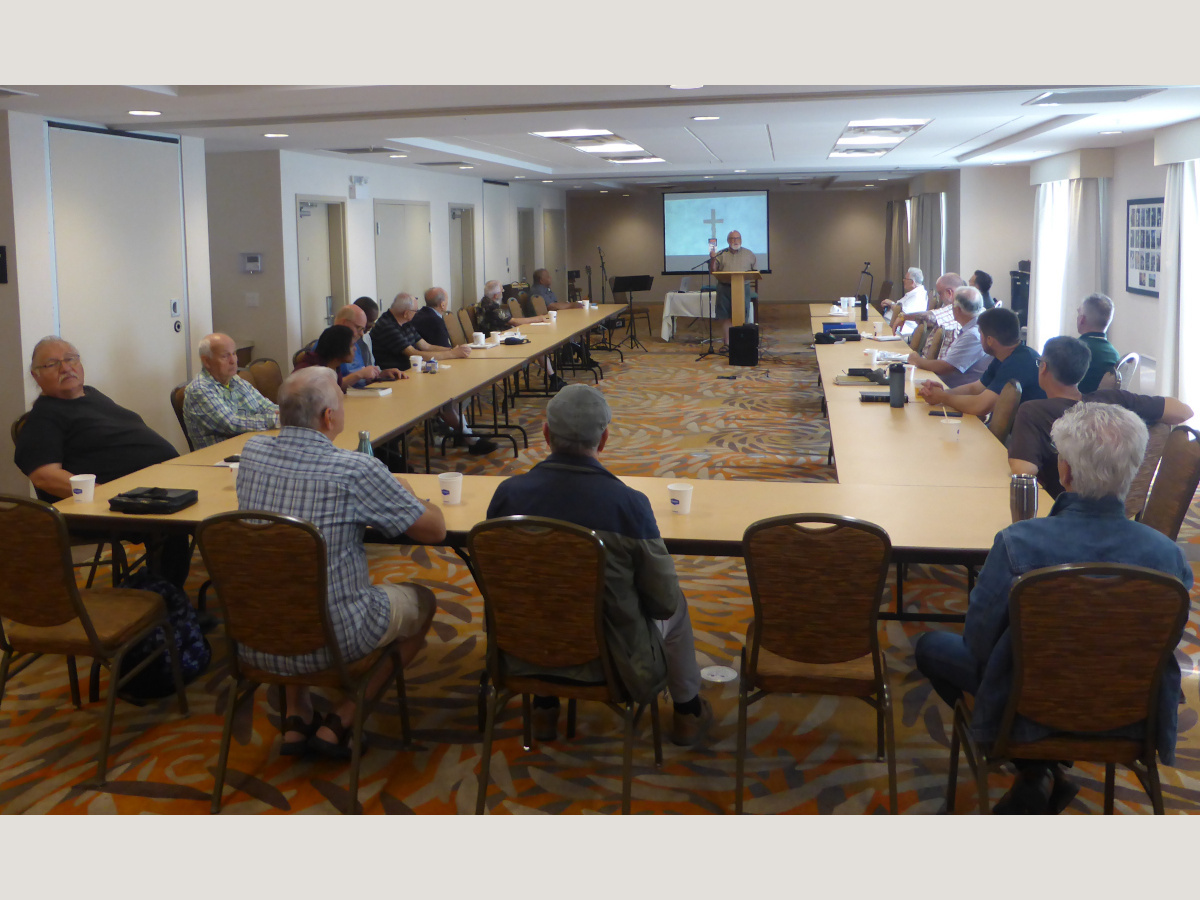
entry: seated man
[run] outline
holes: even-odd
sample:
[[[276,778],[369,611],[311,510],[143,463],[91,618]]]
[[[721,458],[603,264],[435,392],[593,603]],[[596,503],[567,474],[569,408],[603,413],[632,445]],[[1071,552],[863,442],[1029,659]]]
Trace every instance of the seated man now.
[[[1093,293],[1084,299],[1077,312],[1077,329],[1080,333],[1080,339],[1089,349],[1091,356],[1087,372],[1079,383],[1079,390],[1083,393],[1089,393],[1098,389],[1102,376],[1110,369],[1115,368],[1121,356],[1105,336],[1113,318],[1113,303],[1105,294]],[[1133,385],[1122,385],[1127,391]]]
[[[1065,490],[1058,480],[1057,456],[1050,436],[1053,423],[1079,401],[1116,404],[1134,412],[1148,425],[1162,421],[1170,425],[1180,424],[1193,416],[1191,408],[1175,399],[1142,395],[1122,390],[1105,390],[1083,393],[1077,385],[1084,372],[1089,370],[1089,347],[1080,339],[1062,335],[1046,341],[1039,373],[1039,382],[1046,394],[1046,399],[1031,401],[1020,406],[1007,443],[1011,471],[1015,474],[1034,474],[1050,496],[1057,497]]]
[[[362,307],[356,303],[342,307],[334,316],[333,325],[344,325],[352,330],[354,342],[353,353],[349,361],[340,365],[338,369],[339,381],[344,389],[351,387],[361,388],[374,381],[391,381],[400,379],[402,375],[398,367],[382,368],[374,364],[373,360],[363,354],[363,340],[368,324],[368,315]]]
[[[900,333],[905,336],[909,335],[915,330],[917,323],[915,319],[911,324],[907,321],[914,313],[927,311],[928,303],[928,295],[923,282],[923,271],[916,266],[907,268],[903,281],[905,293],[899,301],[893,301],[886,299],[881,302],[884,317],[890,324],[895,314],[895,307],[899,306],[904,312],[906,319]]]
[[[530,296],[541,297],[546,304],[547,309],[556,311],[583,307],[582,301],[576,302],[558,301],[556,295],[550,288],[551,281],[549,271],[543,267],[534,272],[531,281]]]
[[[199,351],[202,370],[187,386],[184,394],[183,415],[189,438],[196,449],[206,447],[242,433],[278,427],[278,407],[237,374],[238,365],[235,342],[227,334],[213,333],[200,340]]]
[[[465,344],[450,348],[435,347],[423,338],[411,323],[416,314],[414,297],[404,291],[396,296],[390,308],[379,317],[372,332],[372,341],[376,361],[379,365],[404,371],[410,367],[409,358],[413,356],[443,360],[468,358],[472,350]],[[440,417],[457,436],[456,444],[467,447],[471,455],[482,455],[494,451],[499,445],[487,439],[474,436],[470,428],[462,419],[455,404],[451,402],[441,408]]]
[[[993,359],[980,379],[948,390],[929,381],[923,382],[918,390],[929,405],[943,405],[981,418],[991,413],[1001,392],[1009,380],[1017,380],[1022,386],[1021,403],[1046,397],[1038,382],[1038,366],[1036,354],[1027,346],[1020,343],[1020,326],[1018,316],[1013,311],[1003,308],[995,308],[982,312],[977,320],[983,349]]]
[[[549,401],[543,432],[552,454],[528,473],[509,478],[498,486],[487,511],[488,518],[522,515],[543,516],[567,521],[599,532],[606,549],[605,616],[607,641],[617,675],[633,697],[649,701],[648,692],[665,677],[674,703],[672,742],[686,747],[698,742],[712,721],[711,705],[698,695],[701,684],[688,610],[672,561],[662,541],[647,497],[628,487],[601,465],[598,457],[608,441],[611,412],[601,392],[590,386],[571,384]],[[534,735],[540,740],[554,740],[559,706],[557,698],[534,698]],[[542,672],[517,659],[507,661],[513,674],[550,674],[574,680],[595,682],[604,680],[599,664],[566,671]]]
[[[353,304],[362,309],[366,317],[366,322],[363,335],[358,341],[359,351],[363,361],[364,365],[374,365],[374,360],[370,334],[379,315],[379,305],[370,297],[364,296],[356,299]]]
[[[498,280],[489,280],[485,285],[484,295],[477,306],[477,319],[479,329],[485,333],[502,332],[516,326],[549,321],[549,316],[518,317],[512,315],[506,304],[502,301],[503,287]],[[546,372],[548,390],[557,391],[568,383],[556,374],[552,363],[548,355],[541,357],[540,363]]]
[[[965,286],[956,289],[951,307],[955,321],[961,329],[958,336],[947,353],[937,359],[930,360],[915,352],[909,354],[908,362],[925,371],[930,371],[939,376],[947,387],[953,388],[979,380],[989,365],[990,359],[983,349],[977,321],[983,309],[982,299],[976,288]]]
[[[1011,585],[1021,575],[1036,568],[1082,562],[1131,564],[1156,569],[1192,586],[1193,574],[1177,544],[1162,534],[1124,516],[1124,497],[1144,455],[1147,433],[1144,423],[1132,412],[1109,403],[1078,403],[1053,424],[1052,438],[1059,450],[1058,475],[1066,491],[1056,501],[1048,517],[1017,522],[999,532],[972,591],[962,635],[945,631],[926,632],[915,644],[916,665],[943,701],[952,707],[965,691],[975,697],[971,731],[978,742],[995,741],[1011,686],[1012,654],[1008,604]],[[1077,790],[1052,762],[1015,760],[1020,774],[1010,793],[996,805],[995,812],[1061,812]],[[1181,682],[1179,665],[1172,654],[1165,663],[1158,701],[1158,751],[1165,764],[1173,763]],[[1050,734],[1048,729],[1019,715],[1011,732],[1015,741],[1035,741]],[[1113,736],[1141,737],[1142,723],[1119,729]]]
[[[976,288],[980,291],[985,309],[990,309],[995,307],[995,301],[990,295],[990,289],[993,284],[993,279],[989,274],[980,270],[975,270],[969,281],[969,285]]]
[[[938,358],[945,359],[959,332],[960,327],[953,313],[953,300],[956,292],[959,288],[967,285],[957,273],[947,271],[935,281],[935,292],[937,296],[938,306],[934,309],[906,313],[906,326],[910,319],[914,327],[923,322],[929,326],[926,342],[932,337],[933,329],[940,327],[943,331],[943,339]],[[918,352],[922,352],[925,348],[918,348]]]
[[[447,533],[440,508],[417,499],[406,482],[393,476],[381,461],[368,455],[336,448],[332,442],[344,429],[343,398],[333,371],[322,366],[296,371],[283,382],[279,394],[282,429],[278,437],[260,436],[249,439],[243,449],[237,484],[239,509],[263,510],[298,517],[315,525],[328,543],[328,618],[346,663],[368,656],[373,650],[398,641],[405,666],[421,648],[436,610],[432,592],[411,584],[371,584],[362,537],[367,525],[393,537],[402,534],[422,543],[439,543]],[[301,755],[308,750],[339,758],[349,758],[348,739],[355,709],[354,698],[346,698],[323,719],[314,712],[307,687],[286,686],[288,711],[282,754]],[[280,656],[242,649],[241,658],[249,665],[281,675],[302,675],[326,669],[332,663],[325,651],[296,656]],[[391,667],[385,665],[367,691],[372,693],[391,677]]]
[[[56,335],[41,339],[33,349],[30,371],[41,392],[33,405],[16,440],[14,462],[31,479],[40,500],[51,502],[71,496],[70,477],[75,474],[95,474],[100,485],[179,455],[170,443],[147,426],[138,414],[120,406],[94,387],[84,385],[84,368],[77,348]],[[162,541],[161,558],[154,563],[161,575],[182,589],[190,566],[190,547],[186,535],[174,535]]]

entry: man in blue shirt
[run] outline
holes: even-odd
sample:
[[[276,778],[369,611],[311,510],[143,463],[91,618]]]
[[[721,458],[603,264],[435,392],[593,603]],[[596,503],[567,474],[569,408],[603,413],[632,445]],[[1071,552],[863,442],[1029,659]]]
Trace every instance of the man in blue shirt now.
[[[921,395],[930,405],[941,405],[982,418],[992,412],[1002,390],[1009,380],[1017,380],[1022,386],[1021,402],[1045,398],[1045,394],[1038,382],[1038,356],[1027,346],[1020,343],[1020,324],[1017,314],[1003,307],[986,310],[977,319],[983,350],[994,359],[979,380],[948,390],[929,381],[923,382],[920,388]]]
[[[604,605],[606,637],[615,672],[634,699],[653,702],[655,689],[665,680],[675,706],[671,741],[684,747],[699,742],[713,719],[711,705],[699,695],[701,682],[687,604],[646,495],[628,487],[601,465],[598,457],[608,441],[611,412],[601,392],[590,386],[575,383],[562,389],[549,401],[543,432],[552,454],[525,475],[515,476],[499,485],[488,508],[488,518],[522,515],[542,516],[570,522],[598,532],[606,549]],[[603,681],[603,671],[597,664],[545,671],[516,658],[505,661],[512,674],[533,674],[593,683]],[[534,736],[542,741],[555,739],[559,699],[534,697]]]
[[[961,330],[948,351],[936,359],[925,359],[920,352],[909,353],[908,362],[919,369],[934,372],[951,388],[978,381],[987,368],[989,359],[982,346],[982,340],[978,325],[978,319],[983,309],[982,299],[977,289],[963,285],[955,291],[951,308],[954,320]]]
[[[1124,502],[1130,484],[1141,463],[1147,440],[1147,427],[1135,413],[1113,404],[1081,402],[1068,409],[1052,426],[1051,437],[1058,450],[1059,478],[1065,490],[1046,517],[1018,522],[998,533],[970,597],[963,634],[932,632],[921,635],[915,646],[916,665],[950,707],[966,692],[975,697],[971,726],[974,739],[985,744],[996,739],[1011,687],[1012,653],[1008,603],[1011,584],[1030,570],[1056,565],[1087,562],[1129,564],[1156,569],[1179,579],[1190,590],[1194,575],[1178,546],[1165,535],[1125,517]],[[1019,779],[995,812],[1060,812],[1077,790],[1053,763],[1021,761]],[[1158,751],[1165,765],[1173,763],[1181,685],[1180,667],[1172,654],[1163,668],[1157,709]],[[1019,715],[1011,732],[1015,742],[1036,741],[1050,734],[1049,729]],[[1143,722],[1116,730],[1111,736],[1141,738]]]

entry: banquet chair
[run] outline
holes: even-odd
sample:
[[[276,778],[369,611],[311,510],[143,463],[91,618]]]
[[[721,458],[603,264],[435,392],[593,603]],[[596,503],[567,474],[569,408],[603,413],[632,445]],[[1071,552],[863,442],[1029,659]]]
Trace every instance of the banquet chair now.
[[[1098,384],[1097,390],[1103,390],[1120,389],[1121,385],[1120,378],[1115,366],[1110,366],[1104,372]]]
[[[292,357],[293,372],[307,351],[305,347],[301,347]]]
[[[1136,352],[1130,352],[1120,359],[1116,367],[1118,378],[1118,383],[1121,388],[1128,391],[1135,391],[1136,386],[1135,377],[1140,361],[1140,355]]]
[[[898,812],[894,730],[886,661],[879,645],[877,621],[891,557],[890,536],[877,525],[847,517],[817,514],[778,516],[755,522],[745,530],[743,550],[754,613],[742,651],[737,730],[735,812],[742,813],[748,708],[770,692],[807,693],[858,697],[876,710],[877,757],[887,759],[890,811]]]
[[[1173,539],[1177,540],[1182,523],[1200,482],[1200,433],[1183,425],[1174,428],[1166,439],[1157,473],[1145,504],[1138,520]]]
[[[65,655],[71,699],[77,709],[82,706],[75,657],[89,657],[109,671],[108,695],[101,725],[101,738],[97,756],[96,785],[103,785],[106,779],[115,705],[120,688],[167,652],[181,713],[187,716],[188,708],[174,632],[162,596],[152,591],[121,588],[79,589],[76,585],[65,518],[58,510],[46,503],[21,497],[0,495],[0,543],[6,548],[0,559],[0,650],[0,704],[9,679],[43,654]],[[160,627],[166,639],[156,649],[122,675],[121,669],[125,654]],[[22,657],[14,670],[13,662],[18,653]],[[93,674],[93,688],[99,685]]]
[[[513,318],[525,317],[525,313],[522,309],[521,304],[515,299],[509,299],[507,302],[507,307]]]
[[[899,335],[906,318],[903,310],[898,304],[892,307],[893,313],[893,317],[891,322],[892,334]]]
[[[1001,443],[1005,443],[1014,423],[1017,411],[1021,401],[1022,389],[1021,383],[1012,378],[1002,389],[987,423],[987,427],[991,432]]]
[[[456,315],[463,329],[472,333],[479,329],[478,324],[478,313],[475,304],[469,304],[459,309]]]
[[[937,359],[945,338],[945,330],[939,327],[935,329],[926,341],[924,349],[921,356],[926,359]]]
[[[928,324],[922,321],[913,332],[908,341],[909,348],[917,353],[921,353],[928,333]]]
[[[890,299],[893,286],[893,280],[886,280],[882,282],[876,301],[872,304],[878,312],[882,312],[882,301],[886,299]]]
[[[456,315],[446,315],[443,320],[450,338],[451,346],[456,346],[464,343],[469,345],[472,341],[471,332],[465,330],[460,318]]]
[[[1105,763],[1104,814],[1113,813],[1116,763],[1125,765],[1133,771],[1150,798],[1155,814],[1163,814],[1163,802],[1156,762],[1158,692],[1163,669],[1178,644],[1189,610],[1188,591],[1178,579],[1158,571],[1135,566],[1108,564],[1069,564],[1028,571],[1014,582],[1009,597],[1009,623],[1012,645],[1012,687],[995,740],[989,747],[976,742],[971,732],[972,703],[964,698],[955,705],[952,728],[946,811],[954,812],[959,749],[960,745],[976,778],[981,813],[990,812],[987,773],[1003,760],[1020,759],[1089,761]],[[1018,741],[1012,736],[1017,715],[1052,729],[1051,735],[1036,741]],[[1142,738],[1112,737],[1113,730],[1144,722]]]
[[[1134,476],[1125,499],[1125,512],[1127,517],[1137,517],[1142,511],[1171,430],[1171,426],[1166,423],[1160,422],[1148,426],[1148,439],[1142,462]]]
[[[180,427],[185,437],[190,452],[196,449],[190,436],[187,430],[183,410],[185,393],[188,382],[183,382],[171,389],[170,396],[170,401]]]
[[[210,515],[197,526],[196,540],[220,603],[233,685],[229,689],[210,812],[219,814],[236,712],[264,684],[280,686],[280,722],[288,719],[283,687],[289,685],[339,688],[354,696],[356,704],[351,743],[351,761],[345,813],[356,813],[364,722],[387,688],[385,681],[373,696],[367,697],[368,684],[390,659],[398,697],[404,745],[409,745],[411,734],[401,657],[398,642],[376,649],[361,659],[344,661],[328,613],[326,540],[313,524],[294,517],[253,510]],[[291,656],[326,650],[331,662],[324,670],[296,676],[279,675],[253,667],[239,658],[239,646],[268,654]],[[432,593],[418,585],[416,590]]]
[[[278,402],[278,392],[283,380],[282,372],[277,362],[270,358],[259,358],[250,362],[247,368],[252,379],[252,383],[261,394],[274,404]]]
[[[471,531],[466,542],[484,604],[487,639],[487,672],[490,679],[475,813],[484,813],[497,715],[515,695],[522,694],[525,746],[530,747],[530,699],[532,694],[602,702],[623,716],[622,813],[630,813],[634,727],[646,706],[650,706],[656,767],[662,764],[661,740],[657,696],[665,684],[659,684],[642,697],[632,697],[614,671],[606,643],[604,605],[605,546],[596,532],[565,522],[542,517],[516,516],[479,522]],[[590,683],[508,673],[512,657],[544,670],[598,663],[604,678]],[[568,735],[574,731],[573,707],[568,709]]]
[[[531,295],[530,300],[535,315],[540,316],[548,315],[549,311],[544,298],[538,295]]]

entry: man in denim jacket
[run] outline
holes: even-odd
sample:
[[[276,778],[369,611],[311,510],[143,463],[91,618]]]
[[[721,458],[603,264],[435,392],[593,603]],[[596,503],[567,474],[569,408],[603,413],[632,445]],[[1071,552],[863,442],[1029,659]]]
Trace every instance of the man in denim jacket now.
[[[1009,591],[1016,578],[1033,569],[1069,563],[1107,563],[1130,564],[1156,569],[1180,579],[1189,590],[1193,583],[1192,571],[1177,545],[1161,533],[1124,517],[1124,498],[1142,461],[1147,440],[1147,427],[1137,415],[1119,406],[1099,403],[1077,403],[1053,424],[1051,435],[1058,452],[1059,475],[1064,488],[1047,517],[1018,522],[998,533],[971,595],[963,635],[936,631],[922,635],[915,646],[917,668],[927,677],[940,697],[951,707],[965,691],[975,697],[971,731],[976,740],[987,744],[995,739],[1009,695],[1013,666],[1009,616]],[[996,812],[1060,812],[1077,790],[1055,765],[1040,763],[1017,764],[1021,775],[1008,795],[996,806]],[[1173,763],[1181,685],[1179,665],[1172,656],[1164,669],[1160,685],[1158,720],[1158,752],[1165,764]],[[1049,729],[1018,715],[1011,734],[1015,741],[1035,741],[1051,733]],[[1113,736],[1142,737],[1141,724],[1116,731]]]

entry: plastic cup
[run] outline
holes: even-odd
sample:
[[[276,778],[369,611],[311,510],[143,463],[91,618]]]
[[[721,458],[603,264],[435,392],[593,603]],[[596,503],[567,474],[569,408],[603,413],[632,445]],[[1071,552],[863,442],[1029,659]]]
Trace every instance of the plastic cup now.
[[[557,312],[558,311],[554,310],[549,311],[549,315],[551,323],[555,323],[557,319]]]
[[[909,387],[915,387],[915,374],[916,368],[915,364],[905,363],[906,377]]]
[[[959,433],[961,422],[961,418],[957,417],[945,417],[942,422],[941,436],[943,441],[954,443],[959,440]]]
[[[78,503],[90,503],[94,501],[94,493],[96,478],[96,474],[81,474],[70,476],[70,481],[73,500]]]
[[[418,374],[422,372],[422,365],[423,361],[421,356],[415,355],[410,357],[410,374]]]
[[[487,338],[488,342],[496,342],[498,339],[498,333],[494,331],[489,333]]]
[[[439,474],[438,479],[443,503],[447,505],[456,505],[461,502],[463,477],[462,473],[457,472]]]
[[[684,483],[670,483],[668,487],[669,497],[672,511],[677,514],[685,515],[690,513],[693,489],[692,485]]]
[[[872,368],[878,365],[878,350],[864,350],[864,355]]]
[[[472,332],[472,343],[476,345],[480,345],[485,342],[485,338],[484,333],[478,332]]]
[[[874,336],[878,338],[881,336],[883,323],[876,321],[873,325]]]
[[[232,474],[232,476],[235,486],[237,479],[240,463],[235,462],[233,463],[229,463],[228,466]]]

